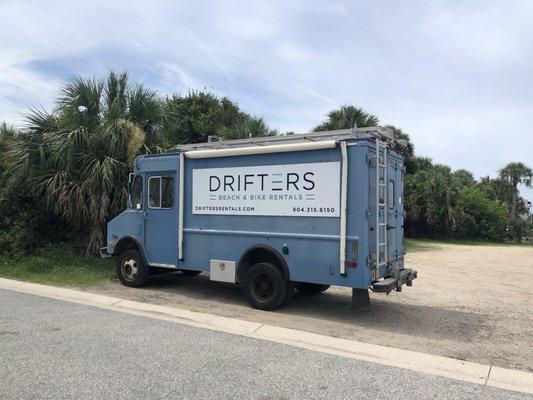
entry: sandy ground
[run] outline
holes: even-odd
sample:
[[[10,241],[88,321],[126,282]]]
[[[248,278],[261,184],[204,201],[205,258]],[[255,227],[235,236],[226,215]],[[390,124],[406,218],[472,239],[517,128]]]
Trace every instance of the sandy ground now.
[[[533,297],[531,293],[533,286],[533,247],[508,246],[438,245],[431,248],[412,251],[407,256],[407,265],[418,270],[418,278],[411,287],[405,287],[401,293],[371,294],[372,306],[364,312],[350,312],[351,289],[335,287],[320,295],[314,296],[295,295],[289,303],[275,312],[266,312],[252,309],[248,306],[239,287],[209,281],[208,275],[187,278],[179,274],[173,274],[152,280],[149,285],[141,289],[132,289],[113,282],[89,288],[91,291],[139,301],[148,302],[313,332],[321,334],[435,354],[503,367],[533,371]]]

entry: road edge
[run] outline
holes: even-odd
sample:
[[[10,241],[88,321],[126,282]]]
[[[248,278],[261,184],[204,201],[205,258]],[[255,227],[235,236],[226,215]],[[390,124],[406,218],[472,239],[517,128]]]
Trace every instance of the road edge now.
[[[481,364],[440,356],[321,335],[303,331],[219,316],[170,307],[133,301],[71,289],[0,278],[0,288],[4,289],[92,306],[206,329],[244,336],[250,338],[269,341],[348,358],[356,359],[468,382],[514,391],[533,394],[533,373]]]

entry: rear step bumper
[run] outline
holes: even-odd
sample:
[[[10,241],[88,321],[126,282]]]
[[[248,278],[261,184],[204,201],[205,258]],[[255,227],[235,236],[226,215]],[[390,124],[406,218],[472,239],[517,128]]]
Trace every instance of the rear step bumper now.
[[[372,292],[389,293],[393,290],[401,291],[401,287],[405,284],[408,286],[412,286],[412,281],[417,278],[417,271],[409,268],[400,270],[399,279],[397,276],[391,277],[386,278],[371,285]]]

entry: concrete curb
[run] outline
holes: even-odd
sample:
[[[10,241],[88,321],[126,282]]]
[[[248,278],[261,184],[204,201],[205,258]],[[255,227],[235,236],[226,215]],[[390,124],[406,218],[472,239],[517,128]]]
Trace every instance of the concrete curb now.
[[[87,305],[202,328],[274,342],[334,355],[402,368],[410,370],[504,389],[533,394],[533,373],[496,367],[439,356],[326,336],[307,332],[229,318],[170,307],[132,301],[75,290],[0,278],[0,288],[20,292]]]

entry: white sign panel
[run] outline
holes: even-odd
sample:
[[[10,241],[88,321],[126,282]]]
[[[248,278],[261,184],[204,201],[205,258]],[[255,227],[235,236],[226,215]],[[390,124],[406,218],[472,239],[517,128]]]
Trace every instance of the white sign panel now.
[[[229,215],[293,216],[339,217],[340,201],[340,162],[323,162],[316,163],[218,168],[193,170],[193,188],[192,201],[194,214]]]

